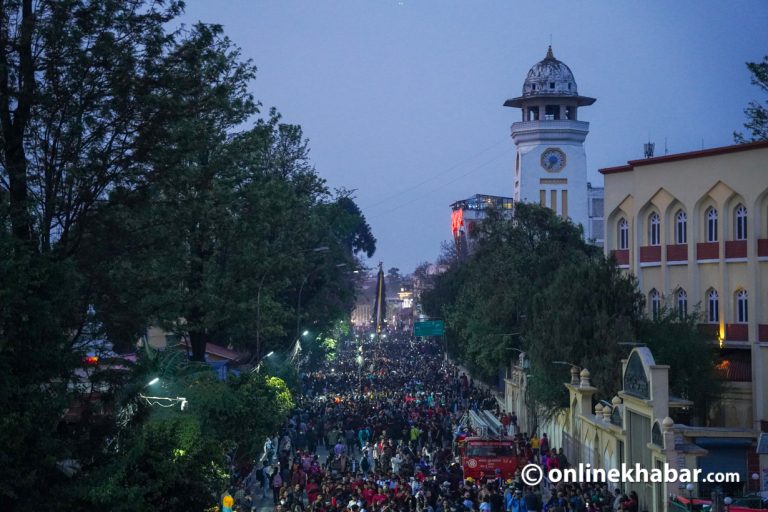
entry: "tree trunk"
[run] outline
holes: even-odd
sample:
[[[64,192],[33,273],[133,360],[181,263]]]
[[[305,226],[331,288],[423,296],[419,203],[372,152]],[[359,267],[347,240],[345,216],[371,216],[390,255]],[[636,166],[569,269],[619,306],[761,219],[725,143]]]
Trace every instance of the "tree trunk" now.
[[[16,41],[9,40],[10,28],[7,23],[0,27],[0,124],[3,132],[5,160],[7,168],[9,184],[9,211],[13,236],[18,240],[27,244],[32,241],[32,223],[29,210],[28,195],[27,163],[24,148],[24,139],[32,105],[35,79],[32,49],[32,34],[34,27],[34,16],[31,0],[24,0],[22,7],[22,17],[20,35]],[[18,53],[18,83],[12,85],[8,68],[13,65],[14,58],[11,54],[14,47]],[[17,96],[16,108],[12,113],[10,97]],[[4,3],[0,3],[0,13],[4,10]]]
[[[205,358],[207,341],[207,335],[203,332],[195,330],[190,332],[189,333],[190,342],[192,350],[191,361],[205,362]]]

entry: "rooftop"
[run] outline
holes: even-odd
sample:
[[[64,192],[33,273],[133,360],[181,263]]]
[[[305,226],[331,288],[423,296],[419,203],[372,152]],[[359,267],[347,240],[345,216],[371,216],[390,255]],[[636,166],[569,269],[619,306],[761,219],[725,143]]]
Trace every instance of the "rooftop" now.
[[[634,171],[636,167],[691,159],[702,158],[758,149],[768,148],[768,141],[757,142],[731,145],[689,152],[666,155],[662,156],[628,161],[626,165],[604,168],[598,170],[603,175]]]

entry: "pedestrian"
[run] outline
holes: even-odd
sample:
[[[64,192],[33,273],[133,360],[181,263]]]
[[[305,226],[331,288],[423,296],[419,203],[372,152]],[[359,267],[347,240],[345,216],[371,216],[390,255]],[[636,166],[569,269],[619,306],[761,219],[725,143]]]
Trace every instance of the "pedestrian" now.
[[[283,479],[279,471],[278,466],[275,466],[271,475],[270,483],[272,488],[274,505],[278,505],[280,494],[281,489],[283,485]]]

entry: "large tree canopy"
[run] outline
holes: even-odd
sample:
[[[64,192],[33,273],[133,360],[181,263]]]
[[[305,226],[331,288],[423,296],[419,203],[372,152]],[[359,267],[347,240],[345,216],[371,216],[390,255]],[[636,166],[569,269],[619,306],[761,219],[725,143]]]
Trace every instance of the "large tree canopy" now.
[[[671,386],[673,391],[694,401],[702,419],[717,390],[712,342],[697,330],[695,314],[683,319],[673,315],[650,320],[644,316],[644,304],[633,277],[624,274],[610,261],[604,258],[600,249],[583,241],[581,231],[546,208],[535,205],[517,204],[514,218],[509,220],[492,210],[479,229],[475,252],[462,263],[454,262],[449,270],[435,279],[434,288],[423,295],[423,308],[429,316],[445,318],[449,352],[485,381],[493,383],[521,350],[530,358],[529,390],[533,399],[546,411],[553,412],[567,405],[567,392],[562,383],[569,381],[569,369],[552,361],[562,361],[589,369],[594,383],[609,400],[620,387],[620,361],[631,349],[626,343],[642,342],[651,346],[658,362],[672,365]],[[682,354],[695,351],[697,356],[686,361]],[[690,375],[698,375],[701,381],[694,382]]]
[[[105,411],[124,410],[130,374],[99,382],[84,380],[83,355],[108,341],[119,352],[133,351],[148,326],[162,326],[188,343],[191,359],[204,362],[206,345],[213,342],[250,353],[254,361],[270,350],[288,350],[300,325],[312,326],[319,338],[352,310],[354,296],[351,274],[359,254],[373,255],[376,240],[350,193],[331,193],[309,160],[309,147],[300,127],[283,123],[275,109],[263,114],[249,91],[256,69],[216,24],[174,28],[184,3],[173,0],[1,0],[0,5],[0,411],[0,509],[76,509],[83,503],[115,509],[122,500],[101,501],[68,491],[111,467],[125,479],[110,482],[141,502],[135,509],[148,509],[159,500],[140,491],[144,475],[171,474],[181,485],[172,489],[153,484],[151,492],[185,494],[194,501],[176,500],[175,510],[199,509],[200,496],[219,491],[220,441],[230,438],[245,446],[243,431],[212,429],[204,419],[135,424],[123,454],[104,451],[117,436],[115,424],[87,410],[76,426],[62,424],[66,410],[99,394]],[[263,393],[271,385],[240,380],[218,385],[209,374],[196,399],[207,405],[224,395],[233,397],[235,415],[248,408],[269,412],[239,426],[253,433],[272,429],[285,413],[280,393]],[[158,459],[142,461],[147,449],[177,442],[190,447],[203,438],[213,441],[190,451],[190,457],[174,468],[166,451],[158,449]],[[78,461],[82,471],[70,482],[60,469],[62,461]],[[192,491],[181,482],[197,471],[205,488]],[[132,469],[109,458],[124,456],[147,470],[128,475]]]

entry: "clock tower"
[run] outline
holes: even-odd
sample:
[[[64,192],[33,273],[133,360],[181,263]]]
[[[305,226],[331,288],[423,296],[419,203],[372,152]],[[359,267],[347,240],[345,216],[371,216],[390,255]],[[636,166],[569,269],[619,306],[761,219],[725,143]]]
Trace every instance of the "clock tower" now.
[[[552,209],[558,214],[584,226],[586,237],[591,238],[590,213],[584,142],[589,131],[589,123],[577,120],[579,107],[592,105],[596,99],[579,95],[574,77],[568,66],[555,58],[550,45],[544,59],[531,68],[523,85],[522,95],[506,101],[503,106],[521,108],[523,120],[512,124],[511,135],[516,148],[514,183],[514,200],[531,203],[537,202]]]

